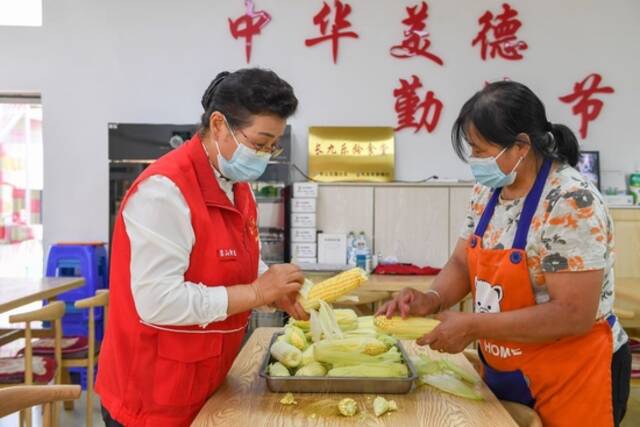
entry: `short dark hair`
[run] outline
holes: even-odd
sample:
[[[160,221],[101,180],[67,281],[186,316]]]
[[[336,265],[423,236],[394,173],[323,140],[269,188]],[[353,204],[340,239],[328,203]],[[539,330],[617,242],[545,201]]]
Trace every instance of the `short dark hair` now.
[[[522,132],[529,136],[533,149],[544,158],[555,160],[575,166],[579,159],[579,144],[573,132],[567,127],[561,124],[552,124],[547,119],[544,104],[526,85],[513,81],[500,81],[486,85],[483,89],[472,96],[463,106],[452,128],[452,142],[455,152],[462,160],[466,161],[465,141],[469,141],[468,130],[471,123],[486,140],[504,147],[511,147],[516,141],[516,136]]]
[[[239,69],[234,72],[220,72],[211,83],[203,95],[201,101],[204,111],[201,117],[201,124],[200,133],[208,131],[210,116],[214,111],[218,111],[226,117],[231,127],[240,128],[250,125],[251,115],[264,114],[272,114],[281,118],[286,119],[295,113],[298,103],[292,87],[273,71],[257,68]]]

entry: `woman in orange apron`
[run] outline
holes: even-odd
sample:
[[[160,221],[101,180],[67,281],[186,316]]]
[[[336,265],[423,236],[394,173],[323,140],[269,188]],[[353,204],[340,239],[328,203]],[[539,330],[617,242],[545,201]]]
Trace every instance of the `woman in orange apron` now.
[[[488,85],[465,104],[454,127],[454,148],[466,160],[463,138],[471,148],[470,165],[478,184],[474,189],[465,232],[449,262],[426,294],[408,288],[380,309],[379,313],[423,316],[436,313],[457,303],[470,291],[473,297],[475,313],[440,312],[441,325],[417,341],[439,351],[457,353],[478,339],[484,380],[498,398],[528,405],[539,413],[545,426],[617,426],[624,416],[629,390],[630,354],[626,336],[613,314],[612,234],[610,218],[598,190],[573,168],[578,160],[578,144],[572,132],[564,126],[548,123],[543,104],[527,87],[515,82],[501,82]]]

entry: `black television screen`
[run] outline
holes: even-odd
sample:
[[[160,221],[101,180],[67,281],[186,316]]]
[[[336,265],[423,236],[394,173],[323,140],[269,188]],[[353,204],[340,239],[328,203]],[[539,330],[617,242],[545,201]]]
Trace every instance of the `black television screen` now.
[[[581,151],[580,158],[576,168],[600,190],[600,172],[599,151]]]

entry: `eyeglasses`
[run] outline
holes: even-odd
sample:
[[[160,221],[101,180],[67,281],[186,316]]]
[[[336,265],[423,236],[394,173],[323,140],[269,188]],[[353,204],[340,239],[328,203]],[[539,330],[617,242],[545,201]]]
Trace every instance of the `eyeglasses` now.
[[[276,158],[284,152],[284,148],[280,146],[277,142],[270,146],[266,146],[266,144],[260,145],[253,142],[249,140],[248,136],[240,129],[236,129],[245,139],[246,142],[256,151],[270,154],[270,158],[272,159]]]

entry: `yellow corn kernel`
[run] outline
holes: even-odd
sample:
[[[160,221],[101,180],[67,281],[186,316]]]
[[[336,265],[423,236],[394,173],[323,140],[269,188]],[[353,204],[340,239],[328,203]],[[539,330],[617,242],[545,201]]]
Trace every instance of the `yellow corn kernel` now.
[[[390,319],[383,315],[374,318],[374,323],[378,331],[385,334],[390,335],[398,339],[406,339],[408,340],[417,339],[430,332],[437,327],[440,322],[434,319],[419,317],[409,317],[404,319],[399,316],[395,316]]]
[[[309,312],[310,310],[318,308],[320,299],[326,302],[333,302],[356,289],[367,280],[367,275],[361,268],[353,268],[316,284],[301,292],[301,302],[305,310]]]

